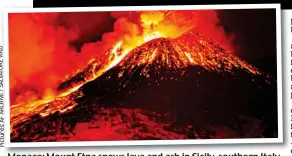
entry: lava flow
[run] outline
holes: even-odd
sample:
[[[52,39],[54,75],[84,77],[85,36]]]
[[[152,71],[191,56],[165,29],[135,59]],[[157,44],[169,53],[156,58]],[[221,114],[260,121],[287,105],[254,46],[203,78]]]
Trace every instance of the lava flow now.
[[[184,21],[170,20],[170,17],[184,15],[184,11],[161,11],[159,12],[142,12],[139,19],[139,25],[132,26],[134,30],[124,30],[124,36],[119,36],[114,45],[101,56],[97,58],[92,58],[84,68],[80,69],[71,76],[66,78],[59,86],[56,92],[41,100],[13,104],[10,111],[11,121],[11,132],[14,132],[14,126],[30,120],[36,115],[43,117],[48,116],[57,112],[64,113],[70,111],[79,104],[74,100],[81,97],[85,94],[79,89],[86,84],[98,78],[110,70],[117,67],[119,68],[118,77],[129,76],[139,67],[142,67],[140,75],[147,77],[151,77],[153,73],[159,74],[162,70],[178,73],[191,66],[199,66],[208,71],[215,72],[227,72],[231,73],[235,69],[241,69],[252,75],[259,75],[263,74],[259,70],[238,58],[235,54],[226,49],[231,46],[220,44],[216,39],[206,33],[200,32],[201,28],[198,23],[203,19],[188,22],[186,18],[180,20]],[[197,17],[195,10],[187,14]],[[127,19],[121,18],[120,22]],[[129,33],[125,31],[134,31]]]

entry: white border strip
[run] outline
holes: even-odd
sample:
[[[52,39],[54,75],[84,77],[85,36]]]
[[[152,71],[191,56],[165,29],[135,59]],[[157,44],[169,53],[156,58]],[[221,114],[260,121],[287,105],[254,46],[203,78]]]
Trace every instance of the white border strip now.
[[[282,64],[282,41],[281,18],[281,9],[280,4],[276,9],[276,36],[277,60],[277,90],[278,108],[278,136],[282,141],[283,142],[283,102],[283,80],[282,69],[283,71]]]
[[[231,4],[227,5],[180,5],[174,6],[176,5],[168,6],[129,6],[109,7],[77,7],[61,8],[63,7],[57,8],[11,8],[5,9],[5,13],[14,13],[33,12],[92,12],[113,11],[135,11],[139,10],[140,11],[161,10],[203,10],[210,9],[208,10],[227,9],[275,9],[279,8],[280,10],[280,4],[239,4],[234,5]]]
[[[6,147],[53,147],[76,146],[113,146],[124,145],[122,146],[131,145],[176,145],[183,144],[181,145],[194,144],[235,144],[258,143],[283,143],[283,124],[282,101],[282,68],[281,45],[281,15],[280,4],[242,4],[240,5],[207,5],[163,6],[135,6],[113,7],[86,7],[64,8],[24,8],[6,9],[4,13],[4,19],[5,23],[4,28],[4,55],[5,87],[5,119],[5,127]],[[9,52],[8,43],[8,13],[42,12],[81,12],[114,11],[118,11],[155,10],[210,10],[210,9],[214,10],[225,9],[276,9],[276,21],[277,27],[276,31],[277,35],[277,64],[278,108],[278,138],[234,139],[212,139],[180,140],[147,140],[117,141],[107,141],[65,142],[40,142],[18,143],[10,143],[10,115],[9,92],[9,59],[8,50]]]

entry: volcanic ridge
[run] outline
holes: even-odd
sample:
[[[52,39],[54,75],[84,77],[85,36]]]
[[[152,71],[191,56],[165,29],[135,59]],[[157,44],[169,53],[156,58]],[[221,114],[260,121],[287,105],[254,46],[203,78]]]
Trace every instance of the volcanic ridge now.
[[[45,141],[104,140],[158,139],[226,138],[253,137],[264,137],[265,128],[259,125],[267,124],[252,114],[247,113],[257,102],[255,97],[266,98],[268,102],[275,102],[274,96],[267,97],[267,93],[274,94],[271,90],[276,86],[276,81],[268,75],[261,72],[256,68],[243,61],[230,52],[222,48],[214,42],[205,39],[202,35],[192,29],[176,38],[172,39],[166,38],[155,38],[133,49],[123,49],[121,41],[106,53],[103,59],[92,59],[83,69],[78,71],[59,85],[60,96],[52,100],[23,105],[18,105],[11,107],[11,142],[32,141]],[[25,107],[29,111],[23,112],[21,107]],[[271,131],[268,136],[275,135]]]

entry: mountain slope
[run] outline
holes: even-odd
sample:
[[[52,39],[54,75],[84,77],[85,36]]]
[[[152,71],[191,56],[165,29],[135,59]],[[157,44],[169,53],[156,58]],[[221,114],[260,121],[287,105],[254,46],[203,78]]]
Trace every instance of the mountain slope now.
[[[193,128],[226,126],[230,128],[237,124],[242,116],[248,116],[252,122],[254,118],[261,118],[267,127],[276,127],[276,122],[269,118],[269,114],[277,114],[276,81],[222,48],[217,44],[207,40],[193,30],[191,30],[176,39],[156,38],[128,51],[123,50],[121,44],[117,44],[114,48],[107,52],[104,59],[90,61],[87,66],[59,85],[60,91],[70,88],[64,95],[49,102],[38,103],[30,113],[24,114],[17,111],[19,107],[12,108],[12,140],[19,141],[23,139],[27,141],[39,141],[43,139],[51,140],[46,136],[55,136],[57,132],[60,135],[64,133],[76,136],[76,126],[83,123],[90,124],[94,122],[111,127],[116,132],[119,128],[129,132],[118,132],[122,135],[130,134],[125,139],[135,139],[138,134],[144,135],[139,124],[133,127],[125,126],[139,122],[147,126],[148,120],[161,129],[150,134],[152,136],[141,138],[171,139],[188,138],[189,133],[198,133]],[[257,135],[247,135],[239,128],[235,129],[234,136],[221,136],[225,137],[263,137],[260,129]],[[55,127],[40,130],[36,129],[35,125],[41,126],[44,121],[49,125],[55,125]],[[125,114],[130,119],[133,113],[141,117],[134,121],[122,118]],[[256,109],[264,104],[267,109],[262,113]],[[158,115],[166,118],[158,121],[153,119]],[[110,111],[117,111],[123,114],[114,115]],[[181,127],[183,132],[177,132],[175,127]],[[52,140],[63,140],[63,136]],[[268,128],[272,131],[278,131],[273,128]],[[114,140],[120,137],[109,137]],[[141,111],[147,114],[141,116]],[[116,128],[116,124],[122,127]],[[34,132],[28,134],[29,130]],[[163,135],[159,133],[164,130]],[[268,136],[272,136],[269,132]]]

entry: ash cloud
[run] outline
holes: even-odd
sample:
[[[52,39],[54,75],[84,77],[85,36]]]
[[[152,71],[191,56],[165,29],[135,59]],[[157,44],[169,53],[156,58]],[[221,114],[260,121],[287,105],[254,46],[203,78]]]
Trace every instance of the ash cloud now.
[[[66,12],[64,13],[29,13],[9,14],[9,38],[10,60],[10,85],[11,103],[28,102],[36,99],[54,95],[56,86],[67,76],[70,76],[79,69],[83,67],[92,57],[100,57],[106,50],[110,48],[120,39],[128,40],[140,34],[142,30],[140,21],[138,20],[142,12],[80,12],[72,13]],[[233,49],[231,42],[233,38],[225,35],[223,27],[217,24],[220,22],[216,11],[207,10],[207,11],[191,11],[178,11],[176,16],[170,14],[167,18],[178,25],[185,25],[188,18],[191,25],[195,25],[198,31],[220,44],[225,48],[229,49]]]
[[[9,15],[9,52],[10,74],[10,83],[12,103],[20,101],[31,101],[47,94],[52,94],[54,91],[54,87],[67,75],[74,72],[85,64],[90,59],[93,54],[99,51],[88,51],[81,53],[76,50],[76,47],[72,46],[72,43],[77,42],[84,42],[89,39],[94,35],[100,35],[111,26],[111,17],[109,13],[28,13],[14,13]]]

